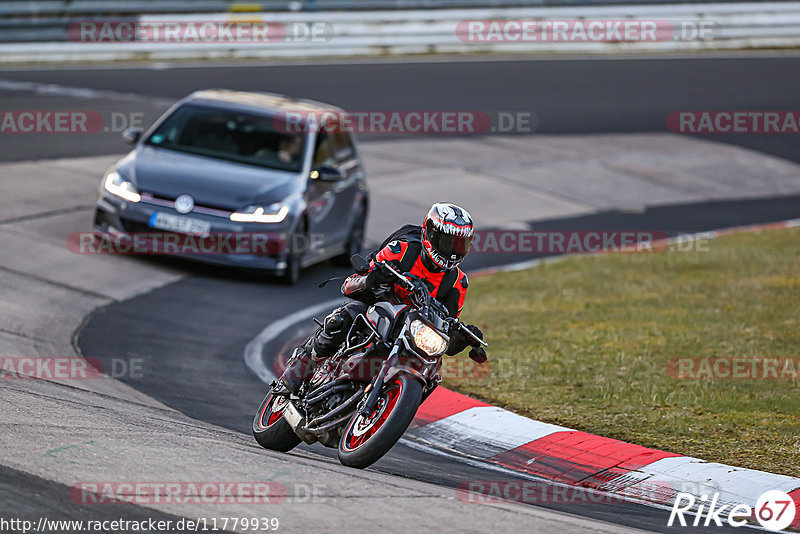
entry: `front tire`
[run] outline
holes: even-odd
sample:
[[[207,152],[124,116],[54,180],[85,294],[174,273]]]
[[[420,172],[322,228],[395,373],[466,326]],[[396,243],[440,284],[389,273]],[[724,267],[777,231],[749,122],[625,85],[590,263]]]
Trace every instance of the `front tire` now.
[[[341,437],[338,450],[338,458],[343,465],[356,468],[365,468],[385,455],[401,437],[414,417],[421,402],[423,388],[421,383],[416,379],[402,373],[385,384],[377,405],[373,413],[366,417],[356,413],[350,420]]]
[[[282,411],[285,404],[281,404],[282,399],[289,400],[284,397],[275,397],[270,390],[262,402],[254,418],[252,428],[254,437],[259,444],[266,449],[282,452],[288,452],[298,445],[301,441],[283,417]]]

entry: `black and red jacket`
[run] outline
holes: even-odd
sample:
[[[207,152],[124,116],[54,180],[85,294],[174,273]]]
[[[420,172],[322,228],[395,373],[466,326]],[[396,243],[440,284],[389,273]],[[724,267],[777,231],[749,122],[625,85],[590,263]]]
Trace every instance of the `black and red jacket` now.
[[[458,268],[439,271],[433,271],[427,267],[422,257],[423,251],[421,242],[416,240],[405,240],[399,239],[390,242],[375,254],[375,258],[370,265],[375,269],[375,262],[387,261],[392,263],[402,273],[409,273],[425,281],[428,287],[430,294],[445,306],[452,317],[458,317],[463,307],[468,286],[468,276]],[[364,280],[367,276],[355,274],[346,279],[342,287],[344,295],[357,300],[366,300]],[[407,303],[401,291],[395,291],[394,299],[395,303]]]

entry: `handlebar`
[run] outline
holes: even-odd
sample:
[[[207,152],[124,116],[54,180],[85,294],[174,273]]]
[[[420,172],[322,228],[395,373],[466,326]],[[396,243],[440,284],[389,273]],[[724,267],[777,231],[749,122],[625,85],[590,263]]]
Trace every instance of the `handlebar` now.
[[[488,343],[483,340],[476,335],[468,328],[467,328],[465,324],[461,322],[456,319],[457,323],[456,324],[459,331],[465,333],[468,337],[477,342],[484,347],[488,347]]]
[[[383,261],[377,264],[382,268],[388,271],[401,281],[406,288],[413,292],[417,293],[418,287],[407,277],[395,269],[392,265],[385,261]],[[488,344],[485,341],[477,336],[462,322],[455,318],[448,318],[448,321],[469,338],[487,348]],[[430,299],[430,294],[425,289],[425,297]]]
[[[400,280],[401,280],[406,287],[410,290],[415,290],[416,286],[407,277],[400,273],[395,269],[386,261],[382,261],[379,265],[383,268],[387,270]]]

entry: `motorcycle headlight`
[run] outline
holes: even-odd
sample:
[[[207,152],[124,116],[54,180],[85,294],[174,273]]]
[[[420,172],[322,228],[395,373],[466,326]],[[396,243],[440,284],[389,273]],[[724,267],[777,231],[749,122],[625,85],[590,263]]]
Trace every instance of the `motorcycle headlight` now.
[[[410,331],[413,337],[415,346],[423,351],[430,356],[437,356],[443,354],[447,347],[447,341],[436,331],[419,320],[413,320],[410,326]]]
[[[134,203],[141,201],[141,196],[136,190],[132,183],[122,178],[120,174],[115,171],[111,171],[107,175],[104,181],[104,189],[111,194],[119,197]]]
[[[236,222],[276,223],[282,222],[286,217],[289,211],[288,205],[281,203],[276,203],[266,207],[260,206],[251,206],[239,212],[235,212],[230,215],[230,220]]]

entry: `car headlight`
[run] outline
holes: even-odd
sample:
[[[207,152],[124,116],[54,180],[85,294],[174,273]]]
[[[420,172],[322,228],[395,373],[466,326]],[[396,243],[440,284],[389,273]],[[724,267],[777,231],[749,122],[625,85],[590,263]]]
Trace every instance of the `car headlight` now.
[[[289,211],[288,205],[281,203],[276,203],[267,207],[259,206],[251,206],[241,211],[230,214],[230,220],[236,222],[276,223],[282,222],[286,217]]]
[[[436,331],[419,320],[413,320],[410,326],[410,330],[416,347],[422,350],[430,356],[437,356],[443,354],[447,347],[447,341]]]
[[[107,175],[104,181],[104,189],[111,194],[119,197],[134,203],[141,201],[141,196],[131,182],[126,180],[116,171],[110,171]]]

